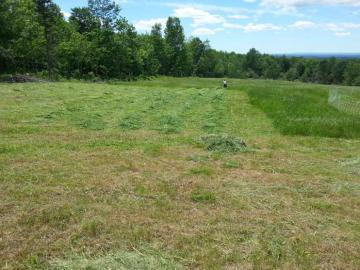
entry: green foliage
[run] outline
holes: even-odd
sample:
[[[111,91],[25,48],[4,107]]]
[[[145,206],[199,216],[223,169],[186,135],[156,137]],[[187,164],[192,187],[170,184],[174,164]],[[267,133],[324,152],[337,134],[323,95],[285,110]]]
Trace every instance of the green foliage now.
[[[43,27],[43,35],[45,42],[44,50],[46,55],[47,69],[48,75],[50,79],[54,79],[54,74],[53,74],[56,63],[56,58],[55,54],[57,45],[58,45],[62,29],[61,30],[63,19],[63,15],[62,15],[59,7],[50,0],[35,0],[35,11],[41,26]]]
[[[165,48],[165,44],[164,40],[162,36],[162,28],[161,24],[155,24],[152,28],[150,36],[150,40],[151,48],[150,57],[154,62],[154,67],[151,68],[151,73],[152,75],[161,74],[166,74],[166,61]]]
[[[100,19],[92,14],[91,10],[87,7],[84,7],[80,8],[73,8],[71,11],[71,15],[69,18],[69,23],[73,26],[74,26],[76,32],[78,32],[81,34],[91,33],[93,31],[100,28],[101,22],[100,24]]]
[[[252,48],[246,55],[245,66],[247,70],[254,72],[257,76],[261,76],[262,72],[261,59],[261,55],[256,49]]]
[[[165,33],[165,39],[167,63],[166,67],[168,71],[167,75],[180,76],[184,76],[186,73],[186,56],[187,58],[185,43],[185,37],[183,28],[181,25],[179,18],[173,17],[169,17],[166,24]]]
[[[344,76],[345,78],[345,82],[347,85],[351,85],[360,86],[360,62],[351,61],[348,65],[347,65]]]

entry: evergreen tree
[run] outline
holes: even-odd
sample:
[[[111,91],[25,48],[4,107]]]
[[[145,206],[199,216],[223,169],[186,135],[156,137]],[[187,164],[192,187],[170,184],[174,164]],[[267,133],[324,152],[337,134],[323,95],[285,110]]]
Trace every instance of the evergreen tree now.
[[[202,42],[199,38],[195,37],[197,38],[192,38],[188,43],[188,50],[191,70],[190,74],[197,76],[199,75],[199,62],[206,49],[210,48],[209,47],[209,43],[208,41]]]
[[[14,3],[9,0],[0,1],[0,58],[0,72],[3,72],[11,67],[11,63],[15,60],[10,47],[10,42],[14,37],[15,33],[12,28],[12,26],[14,23]]]
[[[252,72],[256,74],[256,76],[261,76],[262,72],[261,54],[255,49],[253,47],[246,55],[245,67],[251,74]]]
[[[151,55],[157,68],[158,73],[163,74],[167,73],[166,72],[166,66],[165,47],[164,40],[162,36],[162,28],[161,24],[156,24],[152,27],[150,37],[150,42],[152,46]]]
[[[56,31],[58,31],[57,27],[60,22],[63,18],[63,17],[58,6],[51,1],[53,0],[36,0],[36,10],[40,23],[44,30],[43,30],[45,42],[45,47],[47,66],[48,75],[51,79],[53,76],[53,71],[55,63],[55,48],[57,40]]]
[[[173,17],[169,17],[167,21],[165,32],[165,36],[166,52],[167,60],[166,67],[169,75],[176,76],[184,76],[186,69],[186,52],[184,31],[181,25],[179,18]]]

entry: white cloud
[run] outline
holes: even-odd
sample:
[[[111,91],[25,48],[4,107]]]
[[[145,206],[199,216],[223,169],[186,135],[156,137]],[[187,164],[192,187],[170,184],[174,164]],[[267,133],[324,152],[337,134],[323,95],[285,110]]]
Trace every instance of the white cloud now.
[[[317,25],[313,22],[309,21],[297,21],[292,25],[290,27],[299,29],[303,29],[312,28],[316,26]]]
[[[352,33],[348,30],[355,29],[360,29],[360,24],[350,23],[337,23],[339,24],[333,23],[328,23],[322,26],[322,27],[325,31],[329,31],[334,33],[334,35],[339,36],[350,36],[351,34]]]
[[[338,36],[343,37],[352,35],[351,34],[351,32],[335,32],[335,35]]]
[[[227,23],[228,22],[224,23],[223,22],[223,27],[230,29],[243,29],[244,26],[239,24]]]
[[[253,9],[249,9],[236,6],[227,6],[217,5],[205,4],[187,3],[189,4],[177,3],[172,2],[170,3],[164,3],[165,6],[177,9],[178,8],[182,8],[191,7],[197,9],[198,9],[209,12],[214,12],[218,13],[220,12],[232,14],[240,14],[247,13],[252,14],[257,12]]]
[[[166,24],[167,18],[154,18],[156,19],[142,20],[138,21],[134,23],[135,28],[140,31],[150,31],[153,25],[157,24],[158,23],[162,24],[162,26],[165,26]]]
[[[224,23],[223,26],[223,27],[231,29],[240,29],[246,32],[251,32],[270,31],[275,31],[284,30],[285,28],[281,26],[279,26],[272,24],[268,23],[264,24],[258,24],[250,23],[245,25],[228,23]]]
[[[324,29],[329,31],[336,32],[343,32],[350,29],[360,29],[360,24],[350,23],[338,23],[340,24],[333,23],[329,23],[324,25]]]
[[[218,32],[223,31],[223,28],[219,28],[213,29],[202,27],[203,28],[198,28],[194,29],[194,32],[193,30],[192,35],[197,36],[205,36],[214,35]]]
[[[338,24],[332,23],[328,23],[324,25],[324,29],[332,32],[340,32],[345,30],[346,29]]]
[[[232,15],[228,15],[228,18],[235,19],[246,19],[250,18],[249,16],[240,14],[236,14]]]
[[[276,8],[289,9],[305,6],[318,5],[339,5],[356,6],[360,6],[360,1],[358,0],[262,0],[261,2],[261,6],[276,7]]]
[[[352,23],[344,23],[341,25],[345,28],[350,29],[360,29],[360,24]]]
[[[214,14],[212,14],[207,11],[197,8],[189,6],[184,6],[186,7],[180,7],[175,9],[173,15],[180,18],[191,18],[193,21],[193,26],[199,26],[211,24],[216,24],[223,23],[225,20],[222,16]]]
[[[267,31],[272,31],[281,30],[285,29],[281,26],[279,26],[272,24],[269,23],[265,24],[256,24],[250,23],[244,26],[244,31],[247,32]]]
[[[68,20],[71,15],[71,13],[65,11],[61,11],[61,12],[63,15],[66,21],[67,20]]]

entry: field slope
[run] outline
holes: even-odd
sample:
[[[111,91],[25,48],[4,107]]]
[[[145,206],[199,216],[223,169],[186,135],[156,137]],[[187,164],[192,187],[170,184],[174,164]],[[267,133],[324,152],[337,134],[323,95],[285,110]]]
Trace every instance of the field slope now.
[[[360,116],[339,110],[328,103],[331,87],[326,86],[273,81],[233,80],[226,92],[219,86],[220,80],[159,78],[155,80],[113,84],[97,84],[73,82],[55,83],[0,84],[0,269],[275,269],[359,269],[360,261]],[[236,153],[214,151],[201,139],[212,134],[246,142],[247,147]],[[350,88],[337,87],[346,93]]]

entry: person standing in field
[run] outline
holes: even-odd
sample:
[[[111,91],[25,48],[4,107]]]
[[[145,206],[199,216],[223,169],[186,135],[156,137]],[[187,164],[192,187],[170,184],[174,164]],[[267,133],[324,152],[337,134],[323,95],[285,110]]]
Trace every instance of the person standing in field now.
[[[223,82],[223,87],[226,88],[228,87],[227,81],[225,79]]]

